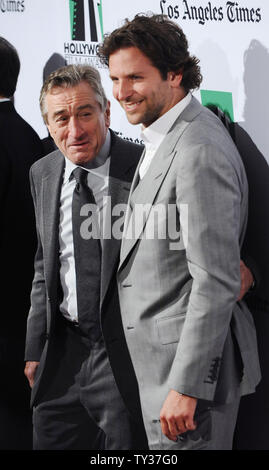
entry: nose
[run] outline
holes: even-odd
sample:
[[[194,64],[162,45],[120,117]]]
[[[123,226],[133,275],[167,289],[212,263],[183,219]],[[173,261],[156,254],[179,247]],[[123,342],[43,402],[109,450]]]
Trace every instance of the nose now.
[[[126,100],[131,96],[133,92],[132,85],[129,80],[119,80],[117,84],[116,82],[114,85],[114,96],[118,101],[122,101]]]
[[[69,130],[69,134],[74,138],[78,139],[84,134],[84,130],[79,120],[79,119],[74,117],[70,119],[68,128]]]

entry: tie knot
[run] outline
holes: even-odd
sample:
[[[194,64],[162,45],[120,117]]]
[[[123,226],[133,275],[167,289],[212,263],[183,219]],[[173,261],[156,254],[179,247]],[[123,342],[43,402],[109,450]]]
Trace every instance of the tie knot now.
[[[87,175],[88,174],[87,170],[84,169],[80,167],[78,167],[73,170],[73,174],[76,181],[76,183],[77,183],[81,184],[86,183]]]

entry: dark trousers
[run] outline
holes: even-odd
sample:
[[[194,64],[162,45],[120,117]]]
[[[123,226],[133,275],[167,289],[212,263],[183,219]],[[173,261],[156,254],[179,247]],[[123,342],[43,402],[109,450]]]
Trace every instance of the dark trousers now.
[[[77,329],[69,326],[61,320],[61,325],[52,346],[53,351],[50,355],[50,369],[45,376],[50,378],[43,385],[43,392],[39,396],[39,402],[33,409],[34,445],[34,450],[78,450],[101,449],[118,450],[131,449],[133,445],[133,431],[129,414],[123,402],[115,382],[110,366],[103,340],[93,344],[88,338],[81,336]]]
[[[268,398],[269,392],[269,347],[268,343],[269,333],[269,306],[261,305],[249,302],[249,307],[252,312],[256,328],[259,354],[262,377],[261,382],[257,385],[256,393],[242,397],[240,405],[234,441],[234,450],[269,450],[269,440],[268,436],[269,420],[269,402]]]
[[[30,388],[27,380],[24,374],[24,355],[25,343],[24,339],[14,337],[11,332],[5,336],[0,336],[0,365],[1,375],[0,398],[0,450],[32,450],[32,414],[30,408]]]

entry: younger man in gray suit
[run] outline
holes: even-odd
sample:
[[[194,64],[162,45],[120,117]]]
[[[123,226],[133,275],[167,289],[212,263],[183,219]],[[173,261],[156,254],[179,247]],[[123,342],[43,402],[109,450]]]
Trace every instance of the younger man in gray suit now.
[[[240,249],[246,228],[248,191],[246,175],[241,159],[230,137],[216,116],[200,105],[189,91],[200,86],[201,77],[197,58],[189,56],[187,38],[178,26],[161,15],[137,15],[132,22],[127,20],[124,25],[105,38],[99,54],[109,66],[114,96],[124,109],[130,124],[143,123],[142,134],[146,147],[134,176],[127,208],[118,277],[121,312],[126,339],[138,381],[144,421],[150,449],[231,449],[240,395],[254,392],[260,377],[255,331],[251,315],[243,301],[237,302],[240,290]],[[183,234],[177,247],[169,230],[170,223]],[[138,217],[142,205],[143,217]]]

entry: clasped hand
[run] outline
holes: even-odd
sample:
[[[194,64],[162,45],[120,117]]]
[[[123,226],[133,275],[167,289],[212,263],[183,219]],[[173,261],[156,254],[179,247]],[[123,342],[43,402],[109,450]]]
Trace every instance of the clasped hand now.
[[[194,420],[194,415],[197,403],[197,399],[186,395],[181,394],[174,390],[170,390],[170,391],[164,403],[160,413],[160,419],[162,431],[165,436],[169,439],[176,442],[177,440],[177,436],[186,432],[189,431],[195,430],[197,425]]]

